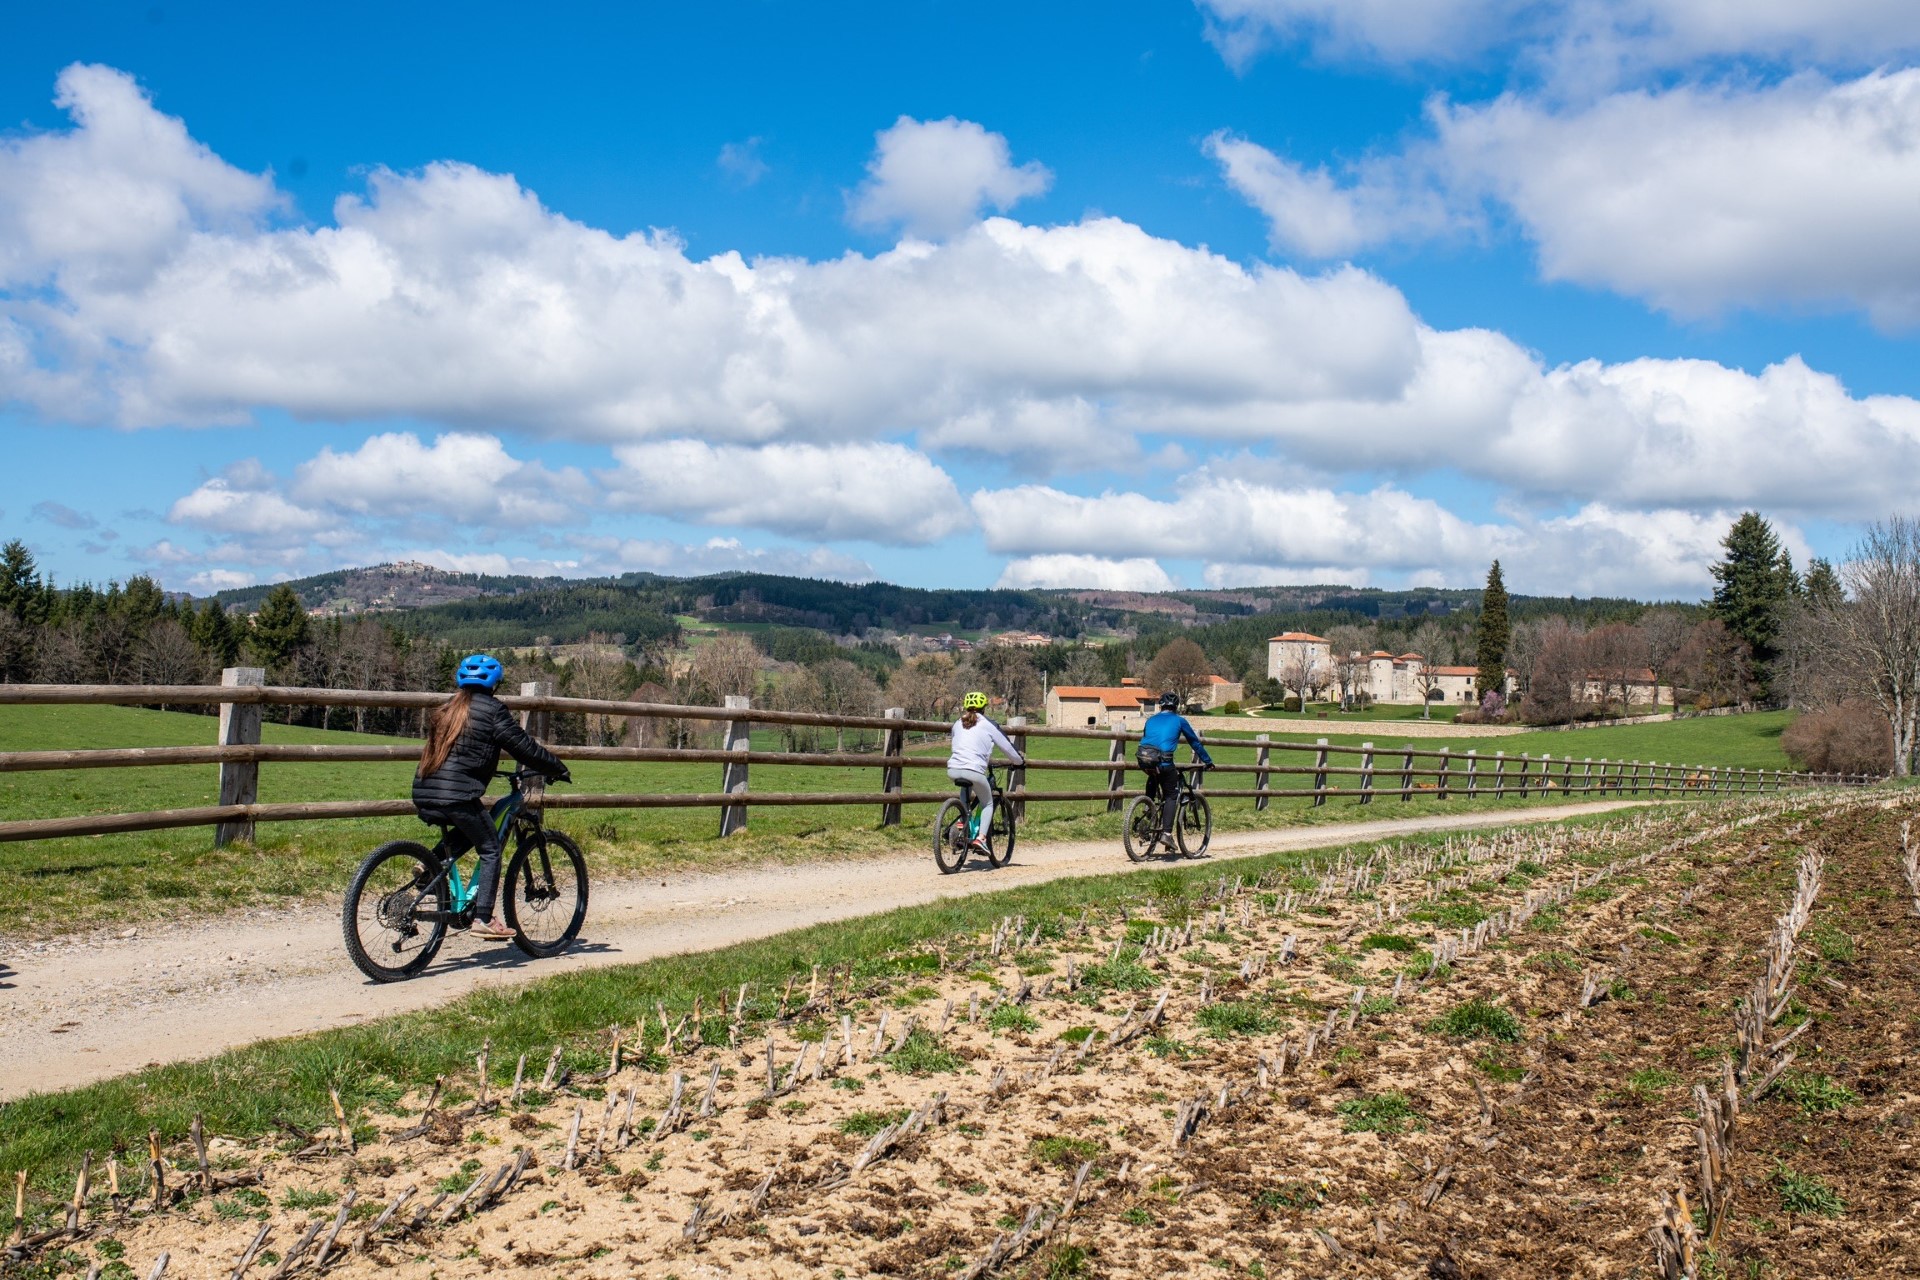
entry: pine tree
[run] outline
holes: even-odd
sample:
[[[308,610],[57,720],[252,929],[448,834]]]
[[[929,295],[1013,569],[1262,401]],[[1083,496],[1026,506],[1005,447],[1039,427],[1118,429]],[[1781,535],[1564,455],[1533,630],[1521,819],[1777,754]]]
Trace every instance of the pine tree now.
[[[36,560],[27,546],[20,539],[12,539],[0,548],[0,609],[12,614],[17,621],[36,625],[48,620],[53,593],[50,586],[40,577]]]
[[[231,618],[216,599],[208,598],[193,618],[189,627],[189,633],[196,644],[220,667],[232,666],[237,658],[241,639],[240,632]]]
[[[281,583],[270,592],[252,621],[249,644],[262,663],[269,668],[279,667],[307,642],[311,630],[308,616],[296,592],[289,586]]]
[[[1508,611],[1508,599],[1499,562],[1495,560],[1491,566],[1483,593],[1480,612],[1475,628],[1475,641],[1478,691],[1482,700],[1491,691],[1505,696],[1506,682],[1505,664],[1507,651],[1512,638]]]
[[[1802,592],[1807,603],[1818,608],[1832,608],[1844,600],[1844,589],[1832,564],[1824,558],[1815,557],[1810,561],[1802,586]]]
[[[1747,643],[1753,652],[1754,672],[1764,694],[1771,665],[1778,655],[1779,607],[1798,594],[1799,586],[1790,559],[1770,524],[1756,512],[1743,512],[1721,542],[1726,557],[1710,569],[1717,584],[1709,608],[1710,615]]]

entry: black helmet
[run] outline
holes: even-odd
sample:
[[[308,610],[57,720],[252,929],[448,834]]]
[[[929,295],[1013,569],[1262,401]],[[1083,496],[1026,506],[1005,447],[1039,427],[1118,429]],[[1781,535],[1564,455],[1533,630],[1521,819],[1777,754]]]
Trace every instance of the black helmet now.
[[[1169,691],[1161,694],[1158,700],[1159,706],[1164,710],[1173,711],[1179,708],[1181,700],[1177,693]]]

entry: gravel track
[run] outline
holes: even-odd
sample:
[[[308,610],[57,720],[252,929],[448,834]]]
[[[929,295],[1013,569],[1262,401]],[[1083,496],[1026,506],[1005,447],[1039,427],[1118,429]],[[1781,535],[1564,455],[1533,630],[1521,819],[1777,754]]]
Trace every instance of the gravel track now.
[[[1129,868],[1115,842],[1063,842],[1021,846],[1012,865],[940,877],[926,855],[772,866],[596,884],[581,943],[562,958],[531,962],[507,944],[483,944],[452,934],[432,968],[412,981],[381,986],[365,981],[343,953],[337,912],[312,910],[258,912],[36,944],[0,944],[0,1005],[8,1013],[8,1034],[0,1037],[0,1100],[89,1083],[151,1065],[197,1059],[262,1039],[305,1033],[444,1003],[476,989],[524,982],[558,972],[722,947],[797,928],[962,895]],[[1645,805],[1645,800],[1565,804],[1549,811],[1462,814],[1214,835],[1214,854],[1244,856],[1415,834],[1545,822]]]

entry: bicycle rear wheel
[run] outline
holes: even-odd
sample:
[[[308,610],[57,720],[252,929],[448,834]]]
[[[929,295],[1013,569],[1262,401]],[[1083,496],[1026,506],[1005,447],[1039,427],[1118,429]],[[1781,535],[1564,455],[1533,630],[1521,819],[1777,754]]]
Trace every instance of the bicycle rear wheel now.
[[[969,851],[969,840],[967,834],[967,816],[965,808],[956,798],[945,801],[938,813],[933,828],[933,852],[936,864],[943,874],[951,874],[959,871],[966,861]]]
[[[1012,858],[1017,838],[1017,827],[1009,805],[1003,798],[995,807],[993,820],[988,831],[989,857],[991,865],[997,868],[1006,866]]]
[[[583,854],[571,838],[556,830],[534,829],[518,845],[506,872],[505,920],[515,930],[514,945],[527,955],[542,959],[560,953],[575,940],[584,922],[588,903],[588,877]]]
[[[1181,853],[1189,857],[1199,857],[1205,853],[1210,842],[1211,826],[1210,808],[1205,797],[1198,794],[1190,794],[1181,808],[1174,832],[1176,841]]]
[[[1125,851],[1131,861],[1141,861],[1151,855],[1158,841],[1158,806],[1152,797],[1139,796],[1130,801],[1124,816],[1122,834]]]
[[[427,848],[412,841],[394,841],[376,848],[361,864],[350,883],[343,906],[342,922],[345,947],[357,968],[375,982],[392,982],[414,976],[429,964],[445,939],[445,919],[421,920],[420,913],[445,913],[445,878]]]

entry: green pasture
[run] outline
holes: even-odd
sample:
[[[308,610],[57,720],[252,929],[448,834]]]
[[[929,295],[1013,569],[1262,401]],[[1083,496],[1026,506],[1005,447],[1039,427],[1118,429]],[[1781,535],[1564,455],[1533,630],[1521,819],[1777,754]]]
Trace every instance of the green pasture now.
[[[1356,746],[1371,740],[1379,751],[1411,745],[1420,750],[1448,749],[1459,755],[1472,749],[1484,758],[1503,751],[1511,758],[1521,755],[1626,760],[1772,770],[1793,768],[1780,746],[1780,735],[1795,713],[1777,711],[1632,725],[1589,727],[1560,731],[1538,731],[1499,737],[1395,737],[1392,723],[1359,727],[1316,721],[1297,735],[1287,734],[1276,740],[1308,741],[1327,736],[1331,745]],[[1229,731],[1230,719],[1205,724],[1210,741],[1216,733],[1249,739],[1253,731]]]
[[[1183,921],[1204,889],[1221,875],[1254,877],[1278,868],[1307,871],[1330,864],[1339,850],[1327,849],[1204,861],[1109,875],[1063,879],[1001,892],[953,898],[842,922],[817,925],[726,948],[555,976],[517,986],[475,992],[441,1007],[298,1037],[266,1041],[197,1061],[157,1066],[74,1090],[26,1096],[0,1107],[0,1170],[26,1170],[31,1178],[30,1221],[56,1211],[83,1151],[110,1152],[157,1129],[165,1142],[178,1141],[199,1112],[212,1132],[244,1138],[271,1132],[287,1121],[316,1129],[330,1119],[328,1089],[337,1088],[347,1109],[363,1124],[405,1114],[400,1099],[441,1075],[457,1085],[448,1100],[462,1100],[482,1040],[491,1041],[492,1072],[503,1087],[519,1054],[538,1064],[558,1043],[576,1071],[604,1064],[604,1031],[664,1004],[671,1014],[685,1011],[699,992],[713,1006],[748,984],[747,1041],[774,1010],[782,984],[791,976],[804,985],[813,967],[852,966],[864,1010],[883,1000],[892,984],[918,982],[939,957],[927,948],[986,930],[1005,915],[1024,914],[1052,940],[1088,906],[1110,913],[1119,904],[1169,922]],[[1630,813],[1571,818],[1576,823],[1620,821]],[[660,1032],[649,1018],[647,1048],[659,1044]],[[709,1033],[725,1043],[725,1027],[715,1019]],[[1412,837],[1393,844],[1417,845],[1430,837]]]
[[[10,904],[9,933],[42,937],[96,925],[307,899],[330,911],[359,857],[382,840],[426,836],[430,829],[405,817],[261,825],[257,842],[215,851],[208,828],[0,844],[0,892]],[[750,832],[720,840],[717,809],[554,811],[553,822],[580,839],[598,876],[614,876],[685,867],[868,856],[921,849],[936,806],[906,805],[901,827],[881,828],[878,806],[760,807],[750,810]],[[1768,768],[1785,767],[1777,742],[1785,715],[1770,714],[1490,739],[1422,740],[1418,748],[1587,755]],[[217,803],[217,769],[211,765],[0,773],[0,821],[203,806]],[[9,707],[0,713],[0,751],[211,744],[214,718],[130,707]],[[1215,829],[1232,830],[1558,803],[1559,796],[1524,799],[1379,798],[1366,810],[1340,798],[1318,809],[1304,799],[1278,799],[1262,814],[1246,798],[1215,801]],[[409,794],[410,763],[263,764],[259,798],[264,802],[402,798]],[[572,766],[579,793],[690,793],[719,791],[720,766],[580,762]],[[1101,801],[1031,803],[1021,840],[1119,840],[1119,820]],[[879,767],[754,766],[750,783],[756,792],[879,792]],[[1105,760],[1106,742],[1035,737],[1029,750],[1038,759]],[[268,724],[263,735],[268,743],[392,742],[383,738]],[[1104,786],[1104,772],[1034,772],[1028,781],[1035,790],[1096,790]],[[1251,762],[1253,755],[1211,724],[1204,726],[1221,762]],[[947,791],[942,768],[909,768],[908,791]],[[1210,781],[1215,788],[1250,787],[1253,775],[1220,774]],[[909,753],[941,763],[944,742],[913,745]],[[1385,728],[1371,735],[1382,753],[1400,745]],[[755,748],[781,750],[776,734],[756,732]],[[1311,755],[1275,751],[1273,763],[1309,763]],[[1306,781],[1279,776],[1271,784],[1282,789]],[[1359,738],[1328,736],[1338,744],[1358,745]]]
[[[1342,712],[1336,704],[1309,704],[1306,712],[1284,712],[1277,706],[1252,708],[1259,718],[1334,724],[1345,722],[1367,723],[1385,721],[1422,719],[1420,705],[1376,703],[1361,709]],[[1431,721],[1451,722],[1460,708],[1458,704],[1435,702],[1431,708]],[[1209,713],[1214,718],[1232,719],[1217,712]]]

